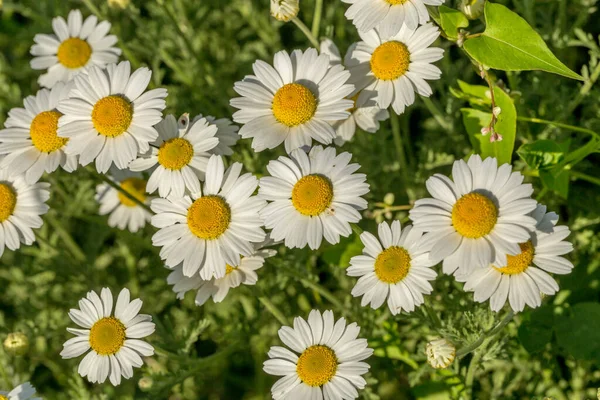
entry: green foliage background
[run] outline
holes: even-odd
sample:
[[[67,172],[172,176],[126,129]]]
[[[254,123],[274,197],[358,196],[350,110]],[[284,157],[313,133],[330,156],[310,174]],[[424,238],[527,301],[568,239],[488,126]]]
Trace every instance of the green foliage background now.
[[[180,302],[165,281],[168,274],[151,242],[152,226],[136,234],[108,228],[105,217],[98,216],[93,194],[97,180],[83,168],[71,175],[60,171],[44,178],[52,184],[51,208],[33,246],[5,253],[0,261],[0,340],[10,332],[23,332],[31,343],[27,354],[17,357],[0,348],[0,387],[6,389],[29,379],[45,399],[267,399],[274,379],[261,371],[269,347],[279,343],[277,315],[290,323],[295,315],[306,317],[311,308],[328,309],[361,325],[361,333],[375,350],[362,399],[445,399],[449,398],[508,399],[578,399],[595,398],[600,382],[600,259],[597,254],[600,247],[600,158],[587,130],[600,133],[600,88],[595,84],[600,74],[598,38],[600,17],[595,0],[516,0],[500,2],[526,19],[563,63],[586,78],[581,82],[542,72],[490,72],[496,83],[514,102],[518,117],[515,148],[511,162],[535,185],[537,198],[561,215],[561,222],[570,225],[575,251],[569,256],[576,267],[571,275],[557,278],[562,290],[556,297],[546,299],[540,309],[519,313],[506,329],[446,370],[436,371],[427,365],[424,351],[427,340],[444,335],[461,347],[475,341],[504,316],[489,312],[489,304],[476,304],[451,277],[439,276],[425,305],[412,314],[392,317],[386,309],[368,310],[349,294],[356,279],[344,276],[350,257],[362,251],[357,234],[335,246],[323,245],[319,251],[279,249],[279,253],[260,270],[258,286],[233,289],[223,303],[195,307],[192,294]],[[270,17],[267,0],[137,0],[125,10],[113,9],[101,0],[5,0],[0,12],[0,123],[10,108],[21,106],[23,97],[36,93],[38,72],[29,68],[29,49],[36,33],[51,33],[51,19],[74,8],[110,21],[126,58],[136,67],[144,65],[154,70],[151,86],[168,88],[168,112],[230,117],[234,82],[249,74],[256,58],[270,61],[277,50],[309,47],[309,42],[293,24],[283,24]],[[395,218],[408,223],[406,206],[426,194],[424,181],[435,172],[450,174],[452,162],[474,151],[460,109],[471,106],[485,111],[487,106],[458,89],[458,79],[473,85],[487,85],[458,45],[442,38],[436,43],[446,50],[444,59],[437,64],[443,71],[442,79],[434,82],[432,99],[419,99],[406,113],[385,123],[375,135],[360,132],[343,149],[352,152],[371,184],[370,206],[360,227],[374,232],[377,220]],[[78,360],[61,360],[59,354],[71,323],[67,313],[87,291],[110,287],[115,293],[125,286],[144,301],[143,312],[153,314],[158,330],[149,340],[158,350],[131,379],[115,389],[109,384],[91,385],[77,375]],[[338,0],[325,0],[320,36],[333,38],[343,51],[358,38],[354,27],[343,15],[347,6]],[[284,150],[252,152],[247,141],[240,142],[232,158],[260,177],[266,170],[266,163]],[[566,156],[588,144],[586,153],[565,169],[555,169]],[[302,0],[300,18],[311,26],[315,1]],[[481,33],[483,20],[475,20],[467,30]],[[522,120],[529,118],[556,121],[560,126]],[[400,134],[394,135],[391,126],[397,122]],[[457,1],[446,1],[448,7],[457,7]]]

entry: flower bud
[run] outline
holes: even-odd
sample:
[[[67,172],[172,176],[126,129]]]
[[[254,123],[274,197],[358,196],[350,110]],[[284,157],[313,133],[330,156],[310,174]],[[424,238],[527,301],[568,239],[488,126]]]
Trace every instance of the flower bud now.
[[[394,194],[392,193],[387,193],[384,197],[383,201],[386,205],[390,205],[390,206],[394,204],[395,198]]]
[[[108,4],[110,8],[117,9],[124,9],[128,7],[130,3],[130,0],[108,0]]]
[[[152,378],[148,376],[143,376],[145,377],[140,378],[138,382],[138,385],[141,391],[147,392],[148,391],[152,388],[153,384],[153,380]]]
[[[436,340],[430,341],[427,345],[426,350],[428,364],[437,369],[447,368],[454,361],[456,353],[456,349],[452,343],[445,339],[441,338]]]
[[[469,19],[473,20],[478,18],[483,15],[485,3],[485,0],[462,0],[460,7],[461,12]]]
[[[496,118],[500,115],[501,111],[502,111],[500,107],[497,106],[493,108],[493,114]]]
[[[271,0],[271,15],[275,18],[280,21],[287,22],[294,18],[298,14],[299,10],[299,0]]]
[[[26,354],[29,348],[29,341],[26,335],[20,332],[16,332],[14,333],[9,333],[5,340],[3,344],[4,348],[9,354],[16,355],[20,356]]]

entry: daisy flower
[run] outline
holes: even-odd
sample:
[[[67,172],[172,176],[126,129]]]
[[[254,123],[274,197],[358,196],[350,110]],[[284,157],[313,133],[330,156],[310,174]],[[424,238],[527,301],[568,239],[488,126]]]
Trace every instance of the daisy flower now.
[[[537,222],[536,228],[528,240],[519,243],[520,253],[516,255],[507,255],[508,262],[506,266],[501,268],[491,265],[486,268],[477,270],[470,274],[460,274],[455,277],[459,282],[466,282],[463,288],[467,291],[473,291],[475,301],[482,302],[490,300],[491,310],[500,311],[508,299],[511,308],[516,312],[523,311],[525,305],[535,308],[541,305],[541,293],[548,295],[554,295],[559,289],[558,283],[547,273],[564,274],[569,274],[573,268],[573,264],[562,256],[574,250],[572,244],[564,240],[570,233],[568,226],[554,226],[558,220],[558,216],[554,212],[546,213],[546,206],[538,205],[531,215]]]
[[[429,233],[424,239],[432,243],[431,258],[437,261],[443,259],[443,271],[449,275],[459,268],[465,273],[479,267],[483,268],[492,263],[501,267],[507,265],[507,255],[518,255],[521,251],[518,244],[528,241],[537,221],[527,214],[535,209],[536,201],[530,197],[533,192],[532,184],[522,184],[524,177],[518,172],[512,172],[512,168],[508,163],[497,167],[497,158],[486,158],[483,162],[479,155],[472,155],[466,164],[463,160],[455,161],[452,170],[453,181],[441,174],[436,174],[428,179],[426,183],[427,189],[433,198],[419,199],[410,211],[410,216],[415,227]]]
[[[28,185],[22,176],[17,176],[11,177],[6,169],[0,169],[0,257],[3,253],[6,246],[9,250],[17,250],[22,242],[26,245],[31,245],[35,240],[35,235],[31,228],[40,228],[43,222],[40,216],[46,213],[50,208],[44,203],[49,199],[50,195],[48,183],[39,182],[32,185]]]
[[[428,281],[436,279],[436,272],[430,268],[436,263],[431,261],[428,248],[422,239],[423,233],[409,225],[402,230],[400,222],[396,220],[390,226],[385,222],[378,224],[379,240],[369,232],[363,232],[360,237],[365,247],[362,255],[351,257],[350,266],[347,270],[347,276],[361,276],[352,291],[354,297],[363,296],[361,306],[371,305],[372,309],[377,309],[387,300],[387,305],[394,316],[402,311],[411,312],[424,302],[423,294],[429,294],[434,290]]]
[[[239,265],[241,256],[250,256],[253,251],[252,243],[261,242],[265,239],[265,233],[262,228],[262,221],[258,214],[265,205],[265,201],[252,195],[258,184],[256,177],[249,173],[240,176],[242,165],[236,162],[225,171],[221,156],[213,155],[209,160],[206,171],[206,180],[202,191],[178,198],[172,196],[166,199],[154,199],[151,204],[152,209],[156,214],[151,221],[152,225],[160,229],[152,238],[153,244],[162,248],[159,254],[169,268],[173,268],[183,262],[183,274],[189,277],[194,276],[200,269],[200,276],[205,280],[212,278],[223,278],[226,274],[226,265]]]
[[[456,349],[454,345],[450,342],[444,338],[440,338],[429,342],[426,347],[427,362],[430,366],[434,368],[439,369],[447,368],[454,361],[456,354]]]
[[[155,127],[159,135],[158,139],[152,143],[150,151],[133,161],[128,167],[133,171],[143,171],[154,167],[148,182],[147,189],[148,193],[153,193],[158,189],[160,196],[165,198],[169,196],[182,197],[187,189],[190,193],[194,194],[200,191],[200,180],[204,180],[204,174],[210,155],[210,151],[216,147],[219,141],[216,135],[218,127],[209,123],[204,117],[189,123],[187,116],[181,116],[179,124],[173,115],[168,115],[165,119],[158,123]]]
[[[357,126],[363,130],[370,133],[375,133],[380,127],[380,122],[389,119],[389,112],[385,109],[378,108],[375,96],[377,92],[371,92],[371,96],[364,95],[359,98],[361,90],[346,98],[354,102],[354,106],[348,110],[351,114],[347,119],[336,122],[332,124],[336,131],[336,135],[335,144],[340,146],[352,139],[356,131]],[[329,39],[322,40],[320,47],[322,54],[326,54],[330,56],[330,65],[336,65],[341,64],[341,57],[338,49],[334,42]]]
[[[49,70],[37,80],[41,86],[50,88],[60,81],[68,81],[91,66],[105,67],[108,63],[117,63],[121,50],[113,46],[118,40],[116,36],[107,34],[112,25],[107,21],[98,22],[97,17],[91,15],[82,22],[82,13],[78,10],[73,10],[69,13],[67,22],[63,17],[57,17],[52,20],[54,34],[37,34],[34,38],[35,44],[31,48],[30,52],[34,57],[31,61],[31,68],[38,70]]]
[[[329,123],[346,119],[349,115],[348,109],[353,106],[352,101],[343,98],[352,93],[354,86],[346,83],[351,74],[340,65],[329,67],[329,56],[323,54],[319,55],[315,49],[311,48],[303,52],[295,49],[290,56],[286,51],[277,52],[274,57],[274,67],[261,60],[256,61],[253,65],[254,75],[246,76],[243,81],[235,83],[234,90],[242,96],[231,100],[230,105],[240,110],[233,114],[234,121],[243,125],[240,131],[241,138],[253,138],[252,147],[255,151],[274,148],[285,141],[286,152],[305,146],[310,146],[313,139],[324,144],[330,144],[336,135],[335,130]]]
[[[358,100],[363,96],[370,96],[372,92],[377,92],[376,100],[379,107],[386,109],[391,105],[397,114],[404,112],[405,108],[415,102],[415,92],[428,98],[432,93],[431,87],[425,80],[436,80],[440,78],[442,72],[431,63],[443,58],[443,49],[427,47],[439,37],[439,30],[430,23],[413,30],[403,26],[397,34],[386,39],[382,38],[377,30],[373,30],[359,34],[363,41],[350,48],[345,58],[345,64],[352,74],[351,82],[355,84],[357,89],[364,89]]]
[[[217,131],[216,136],[218,140],[217,146],[210,151],[213,153],[219,155],[231,156],[234,152],[231,148],[236,144],[240,137],[238,134],[239,127],[233,124],[232,121],[226,118],[221,118],[217,119],[213,116],[204,116],[200,114],[193,118],[192,124],[198,120],[204,118],[211,124],[217,125]]]
[[[127,229],[131,232],[136,232],[145,226],[146,222],[150,221],[152,214],[137,203],[105,182],[96,187],[96,194],[95,199],[100,204],[99,211],[100,216],[110,214],[108,220],[108,225],[112,227],[117,227],[122,230]],[[151,199],[146,196],[146,190],[147,182],[140,173],[131,172],[126,170],[119,170],[113,167],[109,178],[118,184],[126,191],[141,202],[149,205]]]
[[[358,211],[367,208],[367,201],[361,197],[369,192],[369,186],[366,182],[366,175],[353,173],[360,168],[360,164],[349,164],[352,154],[345,152],[336,156],[335,148],[312,147],[308,155],[300,149],[292,151],[290,158],[284,157],[269,162],[267,169],[272,176],[260,178],[259,196],[272,202],[259,212],[267,228],[272,230],[269,236],[276,241],[285,240],[285,246],[292,248],[303,248],[308,244],[312,250],[319,248],[323,238],[332,244],[339,243],[340,236],[347,237],[352,231],[350,224],[360,222],[361,216]]]
[[[270,12],[272,16],[278,20],[283,22],[287,22],[294,18],[298,14],[299,10],[299,0],[271,0],[271,8]]]
[[[39,397],[32,397],[36,394],[36,390],[28,381],[14,388],[14,389],[9,392],[0,390],[0,400],[43,400]]]
[[[292,350],[278,346],[273,346],[268,353],[270,359],[264,362],[263,368],[266,373],[283,377],[276,382],[271,390],[274,399],[356,399],[359,395],[356,389],[362,389],[367,385],[362,375],[367,373],[370,367],[364,360],[373,354],[373,349],[369,348],[366,339],[357,339],[360,329],[356,323],[346,324],[345,318],[340,318],[335,324],[332,310],[322,313],[312,309],[306,322],[302,317],[295,317],[293,327],[283,326],[278,333],[281,341]]]
[[[51,90],[45,89],[39,90],[35,96],[28,96],[24,101],[24,108],[15,108],[9,111],[9,117],[4,124],[6,128],[0,131],[0,154],[6,155],[0,164],[0,168],[7,168],[10,175],[17,175],[24,174],[25,183],[32,184],[38,181],[44,172],[50,173],[56,170],[59,165],[69,173],[77,168],[77,157],[72,155],[66,155],[64,150],[68,139],[57,136],[58,124],[62,114],[55,109],[60,101],[67,98],[72,85],[59,82]]]
[[[141,356],[149,357],[154,354],[154,347],[140,339],[146,337],[154,332],[155,326],[150,315],[138,314],[143,304],[140,299],[130,300],[130,291],[124,287],[119,294],[113,312],[113,297],[111,291],[107,288],[103,288],[99,297],[95,291],[88,292],[86,296],[79,301],[79,309],[71,309],[69,313],[71,320],[81,328],[67,328],[67,331],[77,336],[66,341],[60,354],[65,359],[78,357],[88,352],[79,365],[78,373],[93,383],[103,383],[108,376],[111,383],[116,386],[121,383],[121,376],[129,380],[133,375],[133,367],[141,367],[143,363]]]
[[[183,274],[183,269],[181,264],[175,267],[167,279],[168,284],[173,285],[173,290],[177,295],[177,299],[183,299],[186,293],[191,290],[197,290],[197,294],[195,300],[196,306],[202,306],[211,296],[215,303],[222,302],[231,288],[236,288],[242,284],[247,285],[255,285],[258,279],[256,271],[263,267],[266,258],[270,257],[276,254],[276,250],[262,248],[270,240],[262,243],[255,245],[255,251],[249,256],[242,257],[238,265],[234,266],[227,264],[225,277],[216,279],[204,280],[197,274],[189,278]]]
[[[359,32],[365,32],[377,28],[383,37],[388,37],[397,35],[403,25],[409,29],[413,30],[429,21],[430,17],[426,5],[434,6],[438,6],[444,3],[444,0],[341,0],[345,3],[351,4],[345,14],[346,18],[352,20]]]
[[[106,173],[113,163],[120,169],[125,169],[136,157],[138,153],[146,153],[149,149],[149,143],[157,139],[158,135],[153,126],[162,120],[162,111],[166,106],[164,98],[168,95],[166,89],[155,89],[145,92],[152,74],[147,68],[140,68],[131,74],[129,61],[117,64],[109,64],[105,70],[93,65],[86,74],[77,75],[74,79],[74,87],[70,94],[70,98],[61,101],[57,108],[63,114],[58,123],[58,136],[70,139],[65,148],[66,154],[79,155],[80,165],[86,165],[95,160],[97,172]]]

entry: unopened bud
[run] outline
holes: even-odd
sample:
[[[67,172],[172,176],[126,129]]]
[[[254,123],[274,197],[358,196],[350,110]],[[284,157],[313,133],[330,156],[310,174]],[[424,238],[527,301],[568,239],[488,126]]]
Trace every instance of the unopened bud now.
[[[20,332],[13,333],[9,333],[5,340],[3,344],[6,351],[11,354],[20,356],[26,354],[29,348],[29,341],[26,335]]]
[[[456,353],[456,348],[452,343],[445,339],[441,338],[441,339],[434,340],[428,343],[426,348],[427,360],[429,364],[434,368],[438,369],[447,368],[454,361]]]
[[[130,3],[130,0],[108,0],[108,4],[110,8],[117,9],[123,9],[127,8]]]
[[[395,200],[395,195],[392,193],[387,193],[384,197],[383,202],[387,205],[393,205]]]
[[[473,20],[478,18],[483,15],[485,3],[485,0],[463,0],[460,6],[460,9],[465,16],[469,19]]]
[[[503,136],[497,132],[494,131],[490,137],[490,142],[502,141],[503,140]]]
[[[490,133],[492,130],[493,132],[493,128],[489,127],[491,126],[485,126],[487,127],[483,127],[480,132],[481,132],[481,134],[485,136],[486,135]]]
[[[497,106],[493,108],[493,114],[496,118],[500,115],[501,111],[502,111],[500,107]]]
[[[280,21],[287,22],[294,18],[298,14],[299,10],[299,0],[271,0],[271,15],[275,18]]]
[[[153,380],[151,377],[145,376],[141,378],[140,378],[138,382],[139,389],[145,392],[149,391],[152,388],[153,384]]]

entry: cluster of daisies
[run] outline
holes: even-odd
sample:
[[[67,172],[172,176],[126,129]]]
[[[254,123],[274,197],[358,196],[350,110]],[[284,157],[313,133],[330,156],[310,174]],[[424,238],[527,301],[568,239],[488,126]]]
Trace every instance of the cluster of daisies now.
[[[42,226],[41,216],[48,211],[49,185],[38,180],[60,167],[69,172],[93,162],[98,173],[108,175],[95,191],[100,214],[108,214],[108,225],[136,232],[148,223],[158,229],[151,239],[170,274],[167,279],[179,299],[190,291],[196,292],[196,305],[222,301],[232,287],[255,284],[266,259],[276,254],[273,244],[283,243],[286,247],[318,249],[324,240],[333,245],[352,234],[352,225],[360,222],[370,187],[349,152],[338,152],[334,147],[352,139],[358,127],[373,134],[389,116],[388,108],[399,114],[415,101],[415,93],[426,97],[433,93],[427,81],[438,79],[442,73],[433,63],[443,57],[443,50],[429,46],[440,36],[424,5],[440,5],[444,0],[343,0],[352,4],[345,15],[357,26],[361,41],[350,46],[343,58],[332,40],[323,40],[320,48],[276,53],[271,64],[258,60],[253,65],[253,73],[235,84],[233,121],[200,115],[163,116],[167,91],[161,88],[149,89],[152,73],[147,67],[132,71],[129,62],[117,62],[120,54],[108,23],[72,10],[67,19],[54,18],[52,35],[36,34],[31,67],[47,71],[38,80],[43,89],[24,100],[24,108],[12,109],[0,135],[0,251],[34,243],[33,229]],[[392,314],[410,312],[423,303],[437,274],[431,267],[443,261],[443,271],[454,276],[497,312],[508,301],[515,311],[540,305],[542,293],[552,295],[559,288],[549,273],[568,273],[574,265],[561,256],[571,251],[568,228],[556,226],[557,217],[530,198],[533,190],[509,165],[476,156],[455,162],[451,179],[437,173],[426,182],[432,198],[418,200],[410,213],[413,224],[402,227],[399,221],[379,224],[377,236],[363,232],[364,254],[353,258],[346,274],[359,278],[351,294],[376,309],[386,302]],[[366,340],[358,338],[360,327],[341,318],[336,321],[331,311],[312,311],[306,320],[299,317],[279,330],[279,338],[288,348],[272,346],[263,370],[282,377],[271,389],[274,399],[356,399],[370,365],[363,361],[373,353]],[[99,294],[91,290],[68,315],[76,325],[60,356],[68,359],[84,355],[77,371],[91,382],[118,384],[155,351],[144,339],[155,331],[151,315],[141,314],[142,300],[131,300],[127,288],[120,291],[115,304],[111,291],[105,287]],[[268,162],[267,175],[259,179],[243,171],[242,164],[225,160],[240,137],[250,139],[255,152],[284,145],[286,155]],[[273,0],[273,15],[285,21],[295,17],[298,2]],[[440,360],[450,360],[450,351],[443,351]]]

